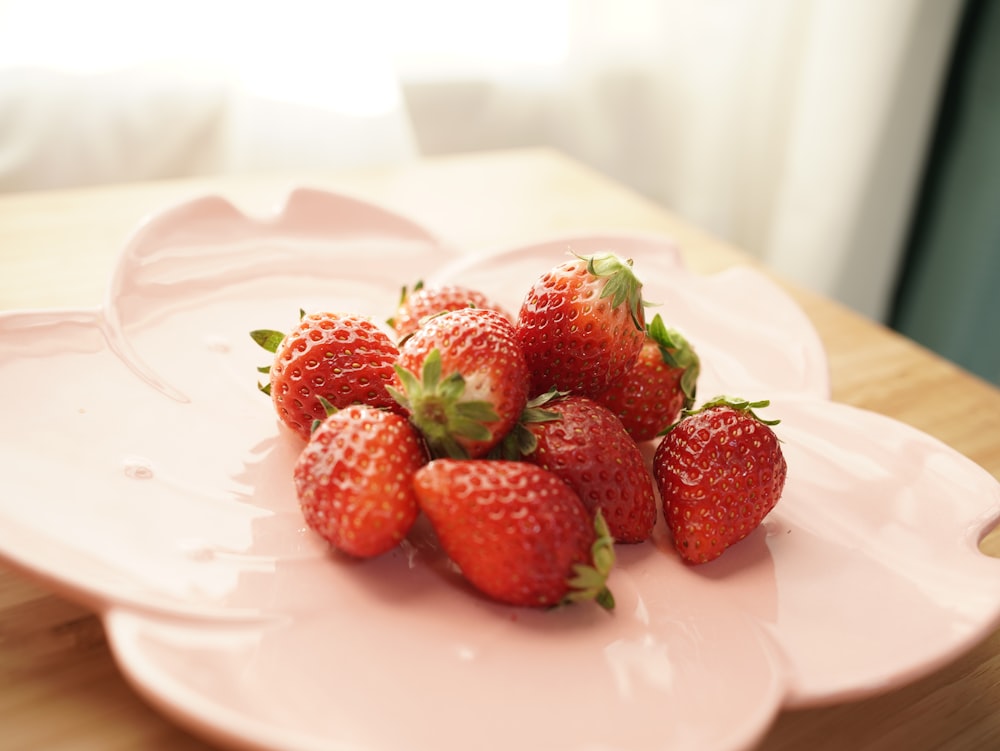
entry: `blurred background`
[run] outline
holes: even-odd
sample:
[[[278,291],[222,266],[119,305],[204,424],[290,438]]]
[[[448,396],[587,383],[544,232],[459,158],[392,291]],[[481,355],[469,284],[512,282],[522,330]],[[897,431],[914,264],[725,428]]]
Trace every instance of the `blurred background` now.
[[[500,4],[469,0],[286,0],[280,3],[249,0],[87,0],[0,0],[0,191],[24,191],[203,174],[376,166],[432,155],[527,146],[553,147],[610,175],[684,218],[751,252],[776,271],[916,340],[1000,386],[1000,49],[1000,0],[506,0]]]

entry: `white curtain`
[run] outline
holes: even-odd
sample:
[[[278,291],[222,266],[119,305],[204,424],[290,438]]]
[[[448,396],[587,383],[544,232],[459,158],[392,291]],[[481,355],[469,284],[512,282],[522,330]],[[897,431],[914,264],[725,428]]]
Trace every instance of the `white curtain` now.
[[[552,56],[532,46],[527,60],[517,60],[518,35],[509,37],[510,60],[481,64],[457,55],[450,77],[440,58],[428,72],[405,56],[400,67],[418,140],[425,151],[434,152],[537,143],[554,145],[628,183],[679,214],[755,254],[782,275],[832,296],[876,320],[886,315],[961,1],[955,0],[572,0],[548,5],[562,7],[564,24],[550,14],[540,21],[550,29]],[[515,6],[523,28],[532,28],[535,5]],[[444,17],[448,2],[429,2]]]
[[[284,0],[280,3],[249,0],[0,0],[0,190],[26,190],[215,173],[360,167],[399,162],[416,156],[416,147],[382,29],[382,16],[351,0]]]
[[[419,151],[429,154],[539,144],[555,146],[621,180],[680,215],[757,255],[778,272],[879,319],[886,314],[961,0],[505,0],[372,0],[289,0],[283,4],[245,0],[176,0],[168,5],[129,0],[0,0],[0,189],[202,172],[336,166],[399,160]],[[46,105],[37,67],[60,82]],[[15,73],[33,66],[34,82],[16,84]]]

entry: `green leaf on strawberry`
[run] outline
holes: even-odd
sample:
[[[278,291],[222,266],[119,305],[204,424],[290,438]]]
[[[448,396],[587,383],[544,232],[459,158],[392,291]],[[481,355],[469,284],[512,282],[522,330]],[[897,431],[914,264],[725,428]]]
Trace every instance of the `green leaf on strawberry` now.
[[[615,606],[614,596],[607,585],[607,578],[616,561],[614,542],[602,513],[598,510],[594,516],[594,528],[597,536],[591,547],[592,565],[578,564],[573,566],[574,576],[567,582],[571,590],[563,598],[564,603],[582,602],[593,600],[606,610],[612,610]]]
[[[766,408],[770,405],[770,400],[750,401],[742,398],[720,395],[702,404],[698,409],[684,409],[681,415],[682,420],[687,417],[706,412],[717,407],[728,407],[736,411],[747,415],[763,425],[774,426],[780,423],[780,419],[768,420],[758,415],[754,410]],[[663,436],[668,433],[678,424],[676,423],[665,430]]]
[[[624,303],[637,330],[643,331],[643,313],[642,284],[633,272],[631,260],[623,260],[613,253],[580,257],[586,261],[588,271],[596,277],[608,279],[601,293],[600,298],[610,297],[613,308],[618,308]]]
[[[250,336],[257,344],[270,353],[274,354],[281,342],[285,338],[285,334],[276,330],[262,329],[250,331]]]
[[[461,437],[475,441],[486,441],[492,436],[485,424],[495,422],[500,418],[489,401],[466,401],[462,399],[466,385],[462,375],[456,371],[442,378],[441,353],[435,348],[425,357],[420,377],[398,365],[394,366],[402,387],[401,391],[388,386],[389,392],[400,405],[409,412],[411,421],[424,438],[433,457],[467,458],[467,452],[456,438]]]
[[[250,332],[251,338],[261,347],[272,354],[276,353],[278,348],[285,337],[284,333],[279,331],[266,329],[258,329]],[[258,382],[258,389],[263,393],[269,396],[271,395],[271,387],[270,383],[262,383]],[[271,365],[266,365],[257,367],[257,371],[262,374],[270,374]]]
[[[697,383],[700,373],[700,359],[688,341],[677,331],[666,326],[660,315],[656,314],[647,327],[647,336],[657,344],[664,363],[669,367],[684,370],[679,382],[685,400],[684,409],[690,409],[695,402]]]
[[[537,437],[528,427],[528,425],[555,421],[561,419],[561,414],[557,411],[545,408],[546,405],[567,394],[553,389],[538,396],[528,401],[516,425],[490,453],[489,458],[510,460],[516,461],[533,453],[537,447]]]

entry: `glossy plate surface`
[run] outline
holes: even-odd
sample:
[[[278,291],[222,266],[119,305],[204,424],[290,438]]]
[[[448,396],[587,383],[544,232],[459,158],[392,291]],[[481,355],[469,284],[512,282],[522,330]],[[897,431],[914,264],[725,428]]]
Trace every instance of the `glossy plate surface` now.
[[[105,306],[98,310],[22,312],[0,315],[0,384],[8,398],[0,433],[0,556],[100,611],[121,667],[140,692],[167,714],[218,743],[240,748],[458,751],[473,747],[574,749],[735,749],[753,746],[781,708],[839,701],[889,689],[934,669],[984,637],[1000,623],[1000,562],[980,554],[977,542],[1000,514],[1000,485],[982,469],[924,434],[880,416],[830,402],[825,358],[815,333],[799,309],[769,280],[746,268],[703,277],[687,272],[665,238],[621,235],[562,238],[527,247],[464,255],[404,218],[343,196],[300,189],[270,217],[250,218],[219,197],[197,200],[150,218],[125,249]],[[256,389],[257,368],[269,359],[246,335],[253,328],[289,328],[302,308],[353,311],[383,320],[392,313],[404,283],[451,280],[476,285],[516,311],[527,284],[567,255],[604,249],[631,257],[657,310],[694,342],[705,364],[699,393],[770,397],[790,469],[785,496],[761,528],[714,563],[693,569],[678,562],[660,526],[652,542],[622,549],[611,582],[619,606],[611,616],[592,606],[536,613],[494,605],[471,593],[449,569],[422,523],[399,550],[364,564],[332,554],[303,526],[289,474],[300,443],[278,428],[269,403]]]

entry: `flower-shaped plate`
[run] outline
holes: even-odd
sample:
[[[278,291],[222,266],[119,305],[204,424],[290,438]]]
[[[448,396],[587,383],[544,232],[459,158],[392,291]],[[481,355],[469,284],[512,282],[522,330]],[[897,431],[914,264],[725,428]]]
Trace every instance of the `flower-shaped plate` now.
[[[0,314],[0,385],[7,397],[0,432],[0,556],[100,612],[121,668],[138,690],[165,713],[215,742],[237,748],[455,751],[468,748],[627,749],[735,749],[753,746],[781,708],[833,702],[883,691],[926,673],[981,640],[1000,623],[1000,562],[979,553],[978,542],[1000,513],[1000,486],[985,471],[932,438],[892,420],[830,401],[825,358],[817,336],[800,310],[767,278],[744,267],[704,277],[687,271],[668,239],[635,235],[565,237],[515,249],[460,253],[406,218],[351,198],[302,188],[267,217],[249,217],[221,197],[207,197],[165,211],[144,223],[124,250],[105,305],[98,309]],[[268,401],[257,389],[257,368],[269,359],[248,337],[249,329],[291,327],[301,308],[359,312],[381,321],[393,313],[402,286],[420,279],[473,284],[515,311],[533,278],[569,256],[603,250],[630,257],[656,310],[695,344],[705,365],[698,393],[770,398],[790,470],[783,500],[758,530],[711,565],[685,567],[673,552],[662,524],[648,544],[623,547],[610,582],[619,603],[612,615],[586,605],[538,613],[494,604],[474,594],[445,562],[430,531],[422,522],[398,550],[364,563],[332,553],[303,525],[294,494],[290,469],[302,443],[278,426]]]

